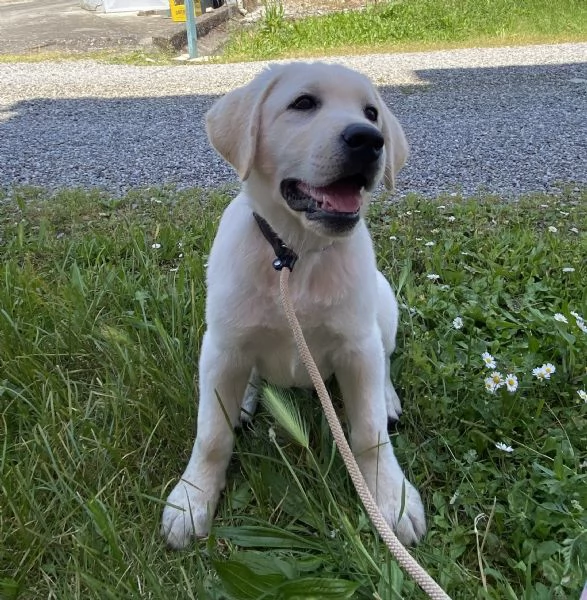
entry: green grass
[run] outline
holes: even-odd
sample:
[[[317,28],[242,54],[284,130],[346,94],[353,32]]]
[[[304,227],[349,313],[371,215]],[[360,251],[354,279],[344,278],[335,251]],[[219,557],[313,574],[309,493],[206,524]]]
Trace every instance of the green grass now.
[[[336,452],[317,402],[307,393],[295,398],[302,423],[289,423],[280,407],[261,408],[251,428],[237,434],[237,448],[212,535],[182,554],[166,551],[157,533],[164,499],[184,467],[192,446],[196,408],[193,376],[204,324],[205,264],[219,216],[232,191],[209,192],[156,189],[113,200],[103,194],[65,191],[52,197],[40,190],[22,189],[4,199],[0,213],[0,559],[0,596],[3,600],[50,598],[111,599],[330,598],[423,598],[377,542]],[[587,316],[587,189],[554,196],[538,195],[507,204],[494,197],[421,199],[413,197],[393,205],[375,201],[369,216],[380,267],[396,287],[402,311],[393,375],[405,412],[392,438],[401,464],[424,496],[430,532],[414,554],[454,598],[530,599],[577,598],[587,575],[587,407],[576,391],[587,388],[587,340],[570,311]],[[486,393],[481,353],[494,354],[499,371],[519,377],[517,392]],[[548,361],[557,367],[550,380],[538,381],[530,371]],[[512,454],[498,450],[496,441],[512,446]],[[457,315],[465,322],[459,331],[451,325]],[[561,312],[569,323],[553,319]]]
[[[257,27],[236,31],[224,50],[224,58],[228,60],[256,60],[331,54],[422,50],[427,49],[480,46],[515,45],[585,40],[587,36],[587,5],[581,0],[562,0],[554,6],[550,0],[403,0],[371,4],[364,10],[310,17],[294,21],[287,20],[278,0],[268,0],[266,17]]]

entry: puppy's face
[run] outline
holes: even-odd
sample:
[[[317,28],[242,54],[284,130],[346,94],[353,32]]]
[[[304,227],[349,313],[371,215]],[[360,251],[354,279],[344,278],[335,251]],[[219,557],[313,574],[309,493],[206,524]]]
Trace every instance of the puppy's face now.
[[[283,202],[303,219],[312,230],[331,235],[344,235],[351,231],[358,221],[368,192],[376,186],[383,174],[385,162],[384,140],[377,99],[372,85],[361,74],[331,66],[320,68],[294,68],[278,80],[262,108],[260,128],[255,166],[271,183],[273,196]]]
[[[250,84],[224,97],[208,114],[208,131],[213,144],[239,171],[244,180],[252,173],[256,182],[261,181],[271,202],[279,203],[307,228],[322,236],[333,237],[348,235],[360,219],[370,193],[384,176],[389,187],[393,185],[394,174],[405,160],[407,147],[401,128],[367,78],[358,73],[337,65],[295,63],[274,68],[262,74]],[[219,126],[219,118],[233,119],[235,110],[247,125]],[[231,138],[228,144],[222,139],[225,134]],[[234,144],[242,146],[235,153]],[[243,151],[246,145],[250,146],[248,153]]]

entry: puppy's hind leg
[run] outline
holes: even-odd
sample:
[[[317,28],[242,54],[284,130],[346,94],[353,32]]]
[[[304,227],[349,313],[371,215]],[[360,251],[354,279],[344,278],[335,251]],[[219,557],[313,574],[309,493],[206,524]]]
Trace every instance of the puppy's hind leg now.
[[[398,327],[399,313],[396,297],[392,290],[390,285],[381,272],[378,272],[378,308],[377,321],[381,334],[385,356],[385,377],[384,381],[385,391],[385,397],[388,420],[392,422],[398,421],[402,412],[401,403],[396,391],[391,380],[390,371],[390,366],[391,356],[395,348],[396,336]]]
[[[207,331],[203,340],[199,369],[200,381],[200,394],[197,425],[197,435],[189,462],[179,482],[170,494],[163,512],[161,532],[169,546],[176,549],[185,548],[194,536],[203,536],[208,533],[211,519],[215,511],[221,490],[225,487],[226,471],[234,444],[234,428],[238,422],[241,403],[251,368],[251,364],[245,364],[242,354],[218,346]]]
[[[251,422],[257,407],[261,390],[262,379],[255,368],[253,368],[242,400],[240,418],[242,424],[247,424]]]

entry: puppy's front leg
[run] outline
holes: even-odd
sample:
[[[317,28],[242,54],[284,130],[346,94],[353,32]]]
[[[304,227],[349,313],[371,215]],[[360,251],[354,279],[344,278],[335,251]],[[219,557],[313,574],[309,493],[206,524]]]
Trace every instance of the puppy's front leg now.
[[[400,540],[406,544],[415,544],[424,534],[426,529],[424,509],[418,492],[405,478],[394,454],[387,430],[387,415],[384,383],[386,358],[383,351],[381,337],[378,330],[357,344],[353,339],[353,346],[342,351],[337,360],[335,372],[343,398],[350,426],[350,444],[361,471],[373,496],[387,521],[394,529]],[[405,489],[405,502],[402,501],[402,488]]]
[[[197,434],[190,460],[179,482],[169,496],[163,514],[161,531],[169,546],[178,549],[186,547],[193,536],[202,536],[208,533],[211,519],[214,514],[220,493],[225,484],[226,472],[234,444],[233,430],[238,422],[241,402],[251,368],[240,353],[219,348],[208,331],[203,340],[199,369],[200,383],[200,397],[197,424]]]

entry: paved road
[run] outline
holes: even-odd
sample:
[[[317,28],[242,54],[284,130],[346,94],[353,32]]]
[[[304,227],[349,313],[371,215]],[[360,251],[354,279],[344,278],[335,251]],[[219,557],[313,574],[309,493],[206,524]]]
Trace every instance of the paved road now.
[[[555,191],[566,183],[587,184],[587,63],[587,43],[519,48],[476,49],[425,53],[347,57],[338,60],[371,76],[404,126],[413,151],[408,166],[400,173],[398,193],[418,192],[428,195],[459,192],[469,195],[484,190],[510,195],[539,190]],[[119,66],[85,62],[0,65],[0,187],[28,184],[57,188],[65,186],[100,186],[118,194],[136,186],[175,184],[181,187],[212,186],[235,179],[234,173],[217,157],[208,145],[202,125],[202,116],[217,96],[248,80],[265,65],[258,63],[234,65],[192,65],[161,67]]]
[[[83,9],[79,0],[0,0],[0,54],[20,54],[38,50],[45,51],[59,50],[73,52],[106,49],[134,49],[152,45],[153,36],[168,39],[186,27],[158,15],[137,17],[137,13],[112,13],[108,14]]]

